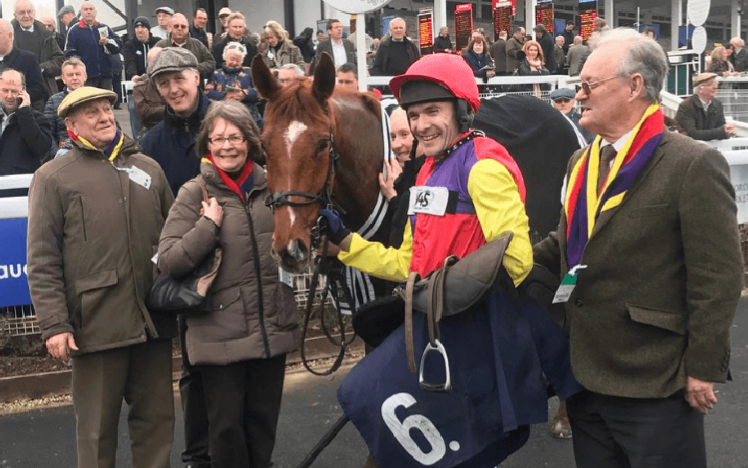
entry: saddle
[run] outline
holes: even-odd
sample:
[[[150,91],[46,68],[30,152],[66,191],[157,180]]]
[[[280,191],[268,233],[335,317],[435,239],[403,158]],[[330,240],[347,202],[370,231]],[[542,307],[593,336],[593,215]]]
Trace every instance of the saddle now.
[[[504,255],[513,237],[513,233],[509,230],[462,259],[452,255],[446,259],[443,267],[430,273],[426,278],[420,279],[419,273],[411,273],[404,289],[398,292],[405,302],[404,324],[407,361],[410,373],[416,373],[413,340],[413,309],[427,315],[429,341],[421,358],[419,381],[421,388],[430,391],[451,391],[451,380],[447,353],[440,341],[439,324],[442,318],[456,315],[466,311],[484,300],[499,288],[502,283],[500,272],[503,265]],[[427,355],[432,352],[437,352],[443,357],[446,378],[444,383],[428,383],[424,377],[424,366]]]

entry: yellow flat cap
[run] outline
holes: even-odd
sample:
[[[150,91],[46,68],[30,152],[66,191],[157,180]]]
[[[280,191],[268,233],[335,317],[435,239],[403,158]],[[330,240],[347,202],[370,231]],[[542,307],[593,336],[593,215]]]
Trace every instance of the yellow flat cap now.
[[[97,99],[106,98],[112,103],[116,102],[117,96],[113,91],[101,89],[94,87],[84,86],[68,94],[61,103],[57,111],[59,117],[64,119],[70,112],[72,109],[81,104],[92,101]]]

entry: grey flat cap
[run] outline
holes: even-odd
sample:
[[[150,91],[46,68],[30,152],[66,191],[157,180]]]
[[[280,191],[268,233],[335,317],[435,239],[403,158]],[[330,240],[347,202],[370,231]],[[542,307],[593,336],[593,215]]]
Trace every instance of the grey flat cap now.
[[[159,12],[163,12],[168,14],[172,17],[175,13],[175,11],[171,8],[167,6],[164,6],[156,8],[155,13],[158,14]]]
[[[196,57],[188,50],[177,47],[166,47],[147,65],[147,73],[150,78],[153,78],[159,74],[166,72],[179,71],[186,69],[197,69],[198,63]]]
[[[549,98],[554,101],[562,99],[568,99],[573,100],[576,94],[573,89],[567,88],[559,88],[550,93]]]
[[[73,6],[71,5],[65,5],[58,11],[57,16],[59,18],[68,13],[75,15],[75,11]]]

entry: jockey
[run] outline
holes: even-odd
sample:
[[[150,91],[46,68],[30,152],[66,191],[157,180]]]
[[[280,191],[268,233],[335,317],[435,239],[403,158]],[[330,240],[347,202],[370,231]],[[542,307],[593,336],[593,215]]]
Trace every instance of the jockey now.
[[[343,263],[380,278],[400,282],[406,280],[410,272],[417,272],[423,277],[442,266],[447,256],[454,255],[462,258],[507,231],[513,231],[514,237],[504,257],[504,266],[516,285],[520,284],[531,270],[533,262],[528,223],[524,205],[525,189],[523,178],[518,166],[503,146],[479,132],[469,129],[480,104],[477,86],[470,68],[460,57],[447,54],[434,54],[418,60],[406,72],[390,81],[392,91],[407,114],[412,133],[424,149],[426,160],[418,175],[415,187],[411,189],[408,221],[400,249],[386,248],[381,244],[367,241],[344,228],[334,212],[320,210],[328,219],[330,227],[328,237],[341,248],[339,258]]]

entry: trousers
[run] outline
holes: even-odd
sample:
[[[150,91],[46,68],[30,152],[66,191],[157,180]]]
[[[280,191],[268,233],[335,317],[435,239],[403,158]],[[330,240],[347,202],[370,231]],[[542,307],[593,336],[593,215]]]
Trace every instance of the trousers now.
[[[609,396],[585,390],[568,399],[567,408],[573,435],[573,446],[577,468],[706,468],[706,457],[703,415],[689,405],[680,391],[667,398],[638,399]]]
[[[78,468],[114,468],[117,444],[118,424],[123,398],[129,407],[128,420],[133,464],[133,468],[168,468],[170,464],[174,427],[174,409],[171,361],[171,340],[153,340],[145,343],[72,357],[72,393],[76,423]]]
[[[269,468],[274,447],[284,381],[286,355],[282,355],[267,359],[253,359],[225,365],[212,365],[196,366],[202,376],[209,427],[209,438],[211,466],[215,468]]]

